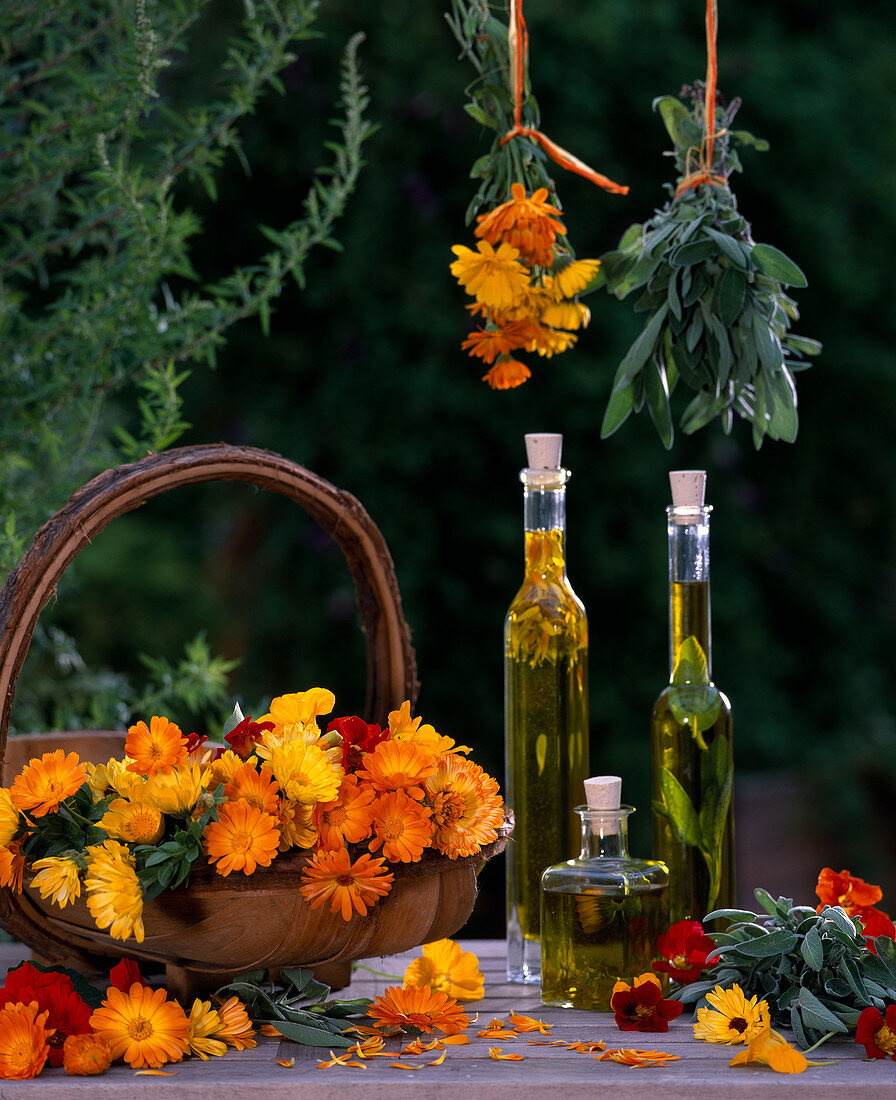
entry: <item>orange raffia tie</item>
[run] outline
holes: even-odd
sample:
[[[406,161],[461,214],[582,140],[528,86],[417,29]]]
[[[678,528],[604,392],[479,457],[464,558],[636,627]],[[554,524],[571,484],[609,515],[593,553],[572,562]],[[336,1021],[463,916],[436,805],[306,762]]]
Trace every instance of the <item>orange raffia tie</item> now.
[[[715,107],[717,80],[717,0],[707,0],[705,24],[706,30],[707,60],[707,70],[704,94],[704,136],[701,144],[699,166],[695,171],[690,172],[680,181],[675,193],[676,198],[687,190],[703,183],[724,185],[727,181],[725,177],[711,171],[713,159],[716,130],[716,112]]]
[[[522,0],[512,0],[509,19],[508,38],[510,61],[510,83],[514,106],[514,125],[500,140],[501,145],[517,136],[527,137],[537,142],[558,165],[583,177],[610,192],[623,195],[628,193],[630,187],[618,184],[593,169],[550,139],[540,130],[522,125],[521,117],[524,94],[524,83],[529,42],[528,33],[522,10]]]

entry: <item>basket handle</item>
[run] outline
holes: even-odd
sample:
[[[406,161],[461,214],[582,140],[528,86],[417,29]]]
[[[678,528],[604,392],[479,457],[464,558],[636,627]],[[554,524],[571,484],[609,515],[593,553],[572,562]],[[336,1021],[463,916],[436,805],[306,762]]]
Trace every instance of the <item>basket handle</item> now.
[[[415,701],[418,688],[415,658],[403,613],[393,562],[381,533],[357,499],[304,468],[272,452],[254,448],[217,444],[185,447],[151,455],[139,461],[107,470],[82,487],[41,529],[0,593],[0,761],[4,756],[15,685],[41,611],[70,561],[114,519],[170,488],[216,480],[243,481],[294,499],[337,542],[344,554],[356,588],[356,597],[367,642],[367,676],[366,715],[369,720],[383,722],[388,712],[406,699]]]

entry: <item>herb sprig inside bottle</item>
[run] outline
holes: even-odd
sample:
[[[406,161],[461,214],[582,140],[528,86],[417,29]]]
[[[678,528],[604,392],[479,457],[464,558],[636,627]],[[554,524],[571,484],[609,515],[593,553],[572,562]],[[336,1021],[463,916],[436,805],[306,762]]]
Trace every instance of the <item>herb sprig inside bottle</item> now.
[[[806,277],[795,263],[773,245],[754,243],[748,221],[740,214],[728,181],[731,173],[742,169],[737,147],[747,145],[764,152],[768,144],[747,132],[729,128],[741,101],[717,109],[711,125],[705,115],[704,84],[681,91],[691,102],[690,110],[680,99],[666,95],[654,101],[673,142],[678,181],[669,185],[670,200],[645,223],[633,225],[624,233],[617,250],[604,255],[598,278],[620,299],[641,290],[634,309],[646,314],[644,327],[618,368],[602,426],[602,439],[614,433],[630,415],[646,406],[665,446],[670,449],[674,436],[671,396],[679,383],[695,393],[679,419],[679,428],[689,435],[719,416],[726,434],[731,432],[735,414],[751,422],[753,442],[758,450],[765,436],[793,443],[798,431],[797,396],[793,373],[810,365],[801,357],[820,353],[819,342],[790,333],[790,323],[798,318],[797,306],[783,288],[807,286]]]

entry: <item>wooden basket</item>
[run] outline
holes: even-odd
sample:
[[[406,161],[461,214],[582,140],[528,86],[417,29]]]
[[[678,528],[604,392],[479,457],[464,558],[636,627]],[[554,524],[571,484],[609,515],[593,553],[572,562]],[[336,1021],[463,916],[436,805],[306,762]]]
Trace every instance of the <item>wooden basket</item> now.
[[[115,940],[96,928],[83,900],[60,910],[28,888],[20,895],[0,889],[0,923],[44,959],[84,967],[106,967],[121,956],[164,963],[169,990],[184,996],[223,984],[232,974],[248,968],[311,965],[335,986],[345,983],[352,959],[395,953],[455,933],[467,920],[476,897],[476,872],[504,840],[474,857],[453,860],[428,852],[420,863],[396,865],[393,889],[365,916],[346,922],[325,908],[312,910],[298,892],[298,878],[306,858],[296,851],[276,857],[271,867],[223,878],[208,866],[194,868],[189,888],[169,891],[144,907],[145,942]],[[0,593],[0,760],[5,764],[3,781],[6,786],[29,758],[61,745],[96,763],[122,754],[124,733],[108,731],[42,734],[6,741],[15,683],[41,611],[71,559],[115,518],[170,488],[216,480],[240,480],[287,496],[304,508],[341,547],[351,572],[367,643],[366,719],[383,723],[388,712],[417,694],[416,667],[391,558],[382,536],[359,502],[309,471],[273,453],[251,448],[210,445],[176,449],[107,471],[84,486],[43,527]]]

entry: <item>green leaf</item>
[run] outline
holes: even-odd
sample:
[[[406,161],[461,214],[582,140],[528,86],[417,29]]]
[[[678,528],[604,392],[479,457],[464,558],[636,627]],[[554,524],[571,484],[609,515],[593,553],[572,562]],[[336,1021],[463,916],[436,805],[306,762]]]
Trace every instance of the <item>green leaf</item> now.
[[[754,244],[751,254],[753,259],[762,271],[782,284],[798,287],[807,287],[808,283],[805,275],[802,271],[793,261],[777,248],[766,244]]]
[[[689,796],[674,775],[663,766],[660,770],[660,780],[663,803],[668,818],[673,826],[680,841],[691,846],[698,846],[700,841],[699,819]]]
[[[703,685],[710,685],[710,680],[707,657],[698,640],[694,635],[688,635],[681,643],[676,654],[671,680],[672,685],[696,684]]]
[[[744,942],[736,946],[723,949],[726,957],[730,954],[736,953],[751,958],[767,958],[786,953],[793,950],[799,940],[794,933],[786,929],[781,929],[766,934],[761,937]]]
[[[634,398],[632,386],[630,385],[619,391],[614,390],[608,401],[601,428],[601,439],[606,439],[616,431],[628,418],[633,410]],[[617,379],[621,376],[624,370],[624,363],[617,370]]]
[[[707,225],[703,227],[703,232],[716,244],[723,255],[737,268],[743,270],[747,269],[747,263],[744,251],[739,242],[727,234],[719,231]]]
[[[887,966],[891,973],[894,983],[896,983],[896,940],[886,936],[880,936],[875,938],[875,946],[877,953],[878,959]]]
[[[712,258],[716,255],[717,250],[714,242],[708,238],[703,237],[680,246],[671,253],[668,261],[671,265],[681,267],[688,267]]]
[[[668,312],[668,304],[664,304],[658,309],[629,350],[621,365],[622,369],[621,374],[617,373],[617,378],[614,384],[614,393],[621,391],[638,375],[653,352]]]
[[[292,1041],[308,1046],[326,1048],[347,1048],[352,1045],[353,1041],[340,1034],[336,1034],[328,1029],[321,1027],[312,1027],[305,1024],[287,1020],[275,1020],[274,1025],[283,1036]]]
[[[653,100],[653,109],[658,110],[668,133],[676,148],[686,148],[689,143],[688,133],[692,125],[691,114],[685,105],[675,97],[666,95]]]
[[[756,921],[756,914],[750,911],[737,909],[716,909],[706,914],[704,918],[704,923],[716,920],[728,920],[738,922],[743,922],[752,923]]]
[[[817,927],[812,927],[806,935],[800,945],[801,954],[807,965],[816,972],[820,971],[824,962],[824,954],[823,945]]]
[[[722,324],[727,328],[731,327],[741,311],[745,295],[746,281],[744,275],[733,267],[725,269],[717,284],[717,313]]]
[[[648,411],[666,450],[671,449],[674,435],[669,397],[669,392],[664,365],[655,357],[645,370]]]
[[[846,1032],[849,1028],[807,988],[802,987],[798,997],[798,1003],[802,1011],[803,1021],[810,1026],[816,1027],[825,1032]]]

